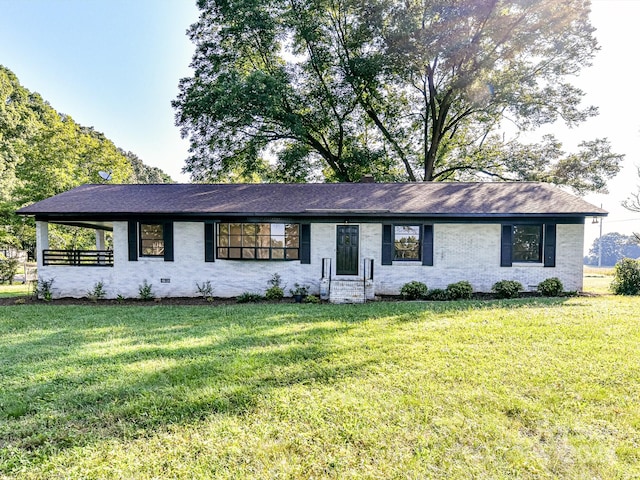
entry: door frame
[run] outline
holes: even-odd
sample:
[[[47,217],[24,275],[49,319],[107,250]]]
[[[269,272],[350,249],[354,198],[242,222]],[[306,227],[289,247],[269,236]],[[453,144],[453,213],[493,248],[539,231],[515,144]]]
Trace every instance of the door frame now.
[[[335,272],[336,276],[358,276],[359,272],[360,258],[360,224],[336,224],[335,235],[335,242],[336,268]],[[347,273],[339,273],[339,260],[338,262],[340,244],[339,239],[340,232],[341,228],[354,228],[356,229],[355,233],[357,237],[357,241],[354,246],[352,243],[350,247],[355,247],[356,252],[355,268],[355,272],[351,271]]]

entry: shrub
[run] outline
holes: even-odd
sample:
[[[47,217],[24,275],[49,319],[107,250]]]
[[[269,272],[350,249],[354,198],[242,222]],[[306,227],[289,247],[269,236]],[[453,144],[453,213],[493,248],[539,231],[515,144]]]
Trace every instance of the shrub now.
[[[418,281],[412,281],[405,284],[401,287],[400,293],[403,298],[410,300],[421,299],[426,298],[428,292],[428,288],[426,284]]]
[[[303,297],[307,296],[308,294],[309,286],[307,285],[301,285],[295,282],[294,287],[294,288],[289,290],[291,295],[294,296],[299,295]]]
[[[540,282],[537,286],[537,291],[543,295],[549,297],[558,296],[562,295],[564,291],[564,287],[560,279],[556,277],[551,277]]]
[[[34,296],[37,298],[42,298],[43,300],[48,302],[52,300],[52,286],[54,282],[53,278],[46,280],[42,279],[37,282],[34,287]]]
[[[209,302],[213,300],[213,286],[211,285],[211,281],[208,280],[201,285],[196,282],[196,287],[197,291],[201,297],[205,300]]]
[[[149,284],[145,279],[138,289],[139,291],[139,298],[144,301],[149,301],[154,299],[154,295],[152,291],[152,284]]]
[[[307,295],[304,300],[304,303],[314,304],[318,304],[320,303],[320,299],[315,295]]]
[[[257,302],[261,301],[263,297],[260,294],[252,292],[245,292],[235,298],[238,303],[246,303]]]
[[[611,284],[611,290],[617,295],[636,295],[640,293],[640,261],[628,258],[624,258],[615,265],[614,272],[614,278]]]
[[[284,290],[279,286],[274,285],[267,289],[265,293],[265,298],[272,301],[277,300],[281,300],[284,296]]]
[[[447,294],[449,299],[453,300],[464,299],[470,299],[473,293],[473,288],[468,281],[461,281],[455,283],[449,284],[446,289]]]
[[[427,300],[438,301],[445,301],[450,300],[449,293],[448,291],[444,289],[440,289],[436,288],[437,289],[432,289],[427,292],[426,298]]]
[[[523,287],[521,283],[517,281],[509,280],[502,280],[495,283],[492,287],[492,291],[495,292],[498,298],[515,298],[519,296],[520,291],[522,291]]]
[[[10,282],[8,284],[13,284],[13,279],[17,272],[20,264],[18,258],[7,258],[0,254],[0,283]]]
[[[101,280],[94,285],[94,286],[92,290],[88,291],[87,295],[90,300],[96,301],[101,299],[105,297],[106,295],[106,291],[104,288],[104,284]]]
[[[268,283],[270,286],[265,293],[265,298],[269,300],[281,300],[284,296],[284,290],[282,286],[282,282],[281,277],[278,273],[274,273]]]

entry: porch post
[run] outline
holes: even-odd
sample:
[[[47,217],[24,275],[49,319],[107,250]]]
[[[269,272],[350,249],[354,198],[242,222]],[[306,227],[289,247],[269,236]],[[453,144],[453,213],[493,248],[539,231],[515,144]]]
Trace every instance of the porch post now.
[[[96,229],[95,232],[96,246],[96,250],[105,250],[105,231]]]
[[[49,249],[48,226],[48,222],[40,221],[36,221],[36,253],[37,267],[40,268],[43,266],[43,251]]]

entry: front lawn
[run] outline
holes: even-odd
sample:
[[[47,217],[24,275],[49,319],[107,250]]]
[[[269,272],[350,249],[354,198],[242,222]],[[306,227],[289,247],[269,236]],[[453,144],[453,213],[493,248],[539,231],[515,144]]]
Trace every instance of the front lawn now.
[[[640,327],[640,298],[604,296],[561,299],[524,299],[502,302],[382,303],[362,305],[236,305],[211,307],[22,305],[0,308],[0,478],[41,479],[262,478],[638,478],[640,474]]]

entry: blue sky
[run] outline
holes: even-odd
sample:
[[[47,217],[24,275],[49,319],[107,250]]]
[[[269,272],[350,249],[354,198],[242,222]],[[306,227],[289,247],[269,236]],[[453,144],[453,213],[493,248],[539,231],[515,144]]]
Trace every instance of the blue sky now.
[[[79,123],[102,132],[118,146],[135,153],[147,164],[160,167],[176,180],[189,181],[180,172],[187,154],[188,143],[180,138],[170,103],[177,96],[179,79],[190,75],[189,65],[194,48],[184,32],[199,16],[194,0],[0,0],[0,63],[12,70],[26,88],[40,93],[56,110],[70,115]],[[601,49],[592,67],[585,69],[574,82],[586,91],[585,104],[598,105],[601,114],[573,131],[556,125],[548,129],[564,141],[566,150],[574,150],[580,140],[607,137],[612,141],[614,151],[626,154],[624,171],[610,183],[610,195],[588,195],[588,200],[609,210],[612,214],[604,221],[603,232],[616,231],[627,233],[640,230],[640,213],[627,212],[620,204],[640,183],[634,166],[640,165],[640,121],[637,116],[640,106],[635,50],[640,43],[640,29],[636,26],[640,13],[640,0],[594,0],[591,17]],[[587,247],[599,232],[599,225],[586,225]]]

